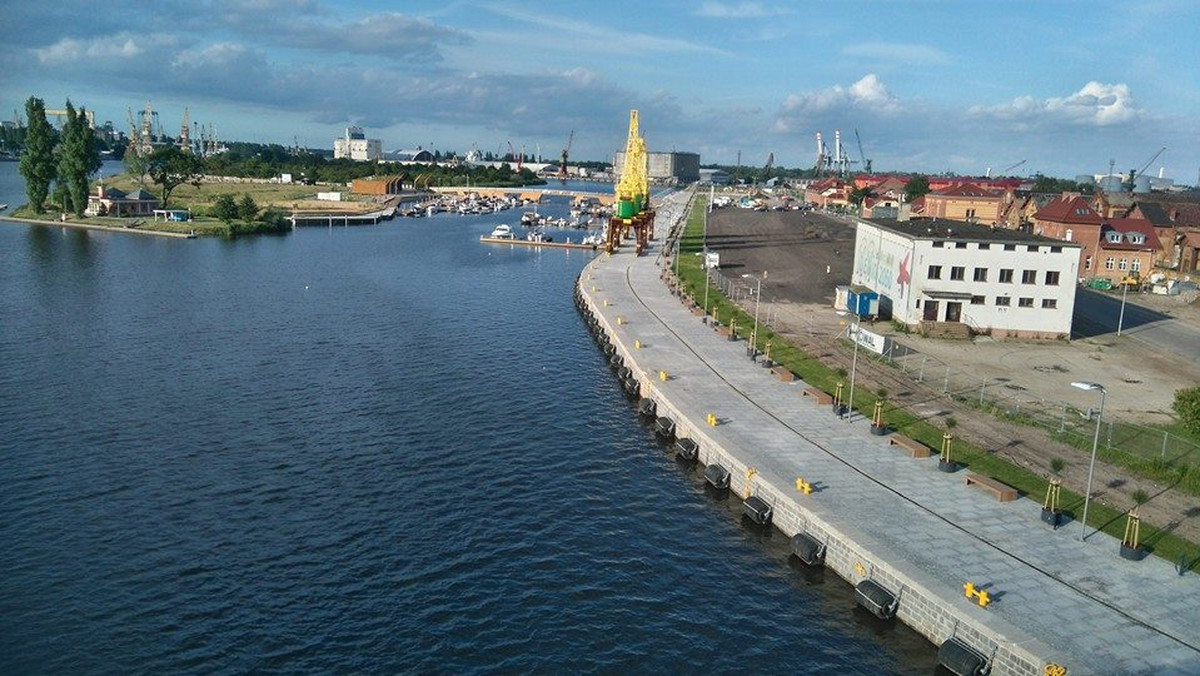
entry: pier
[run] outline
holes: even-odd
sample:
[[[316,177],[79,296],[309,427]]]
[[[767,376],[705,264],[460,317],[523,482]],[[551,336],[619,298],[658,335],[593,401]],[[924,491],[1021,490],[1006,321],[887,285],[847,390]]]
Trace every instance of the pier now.
[[[523,239],[513,239],[486,237],[481,237],[480,242],[487,244],[514,245],[541,248],[582,249],[595,251],[599,249],[599,245],[577,243],[576,242],[535,241]]]
[[[1119,540],[1097,531],[1080,542],[1077,522],[1056,530],[1039,519],[1041,504],[1028,496],[1003,501],[968,482],[970,472],[940,473],[936,458],[905,452],[888,437],[871,434],[869,418],[838,418],[831,406],[803,393],[811,387],[793,375],[790,382],[748,357],[745,343],[718,334],[667,288],[662,278],[664,258],[620,252],[591,262],[578,279],[577,300],[636,380],[640,397],[654,401],[658,415],[674,421],[675,436],[696,442],[699,462],[728,469],[731,500],[755,496],[773,510],[773,526],[789,537],[802,533],[825,548],[824,565],[850,583],[892,594],[897,618],[939,646],[952,639],[986,659],[992,674],[1199,673],[1200,665],[1200,575],[1179,573],[1171,563],[1154,557],[1132,562],[1119,557]]]

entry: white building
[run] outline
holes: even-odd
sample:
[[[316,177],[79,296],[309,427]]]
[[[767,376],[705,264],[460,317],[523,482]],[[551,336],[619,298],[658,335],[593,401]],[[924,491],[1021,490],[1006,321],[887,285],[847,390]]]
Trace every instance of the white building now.
[[[667,180],[674,179],[681,183],[697,182],[700,178],[700,157],[698,153],[682,152],[647,152],[648,176],[649,180]],[[625,158],[625,152],[621,150],[614,154],[614,172],[618,178],[624,166]]]
[[[989,334],[998,337],[1070,339],[1081,245],[1015,231],[953,221],[928,221],[858,220],[852,283],[880,293],[880,313],[933,335]]]
[[[367,139],[362,128],[354,126],[346,128],[344,137],[335,139],[334,154],[334,159],[349,159],[357,161],[373,161],[380,160],[383,156],[381,139]]]

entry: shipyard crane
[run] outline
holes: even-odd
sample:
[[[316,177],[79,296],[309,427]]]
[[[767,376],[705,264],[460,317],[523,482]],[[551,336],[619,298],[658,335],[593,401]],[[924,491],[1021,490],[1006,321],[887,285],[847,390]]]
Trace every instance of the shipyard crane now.
[[[816,132],[816,142],[817,152],[816,163],[814,169],[819,174],[826,166],[829,160],[828,151],[822,139],[821,131]]]
[[[872,173],[872,160],[866,158],[859,132],[855,127],[855,134],[864,172],[868,174]]]
[[[190,141],[190,110],[185,107],[180,134],[177,144],[179,148],[186,152],[192,152],[192,147]]]
[[[519,168],[519,161],[516,157],[516,153],[513,145],[510,139],[507,141],[508,153],[507,159],[509,161],[517,160],[518,166]]]
[[[1140,169],[1131,172],[1129,180],[1132,191],[1132,184],[1134,180],[1145,172],[1147,168],[1159,158],[1168,148],[1164,146],[1157,151],[1151,158],[1144,163]]]
[[[623,241],[627,233],[632,231],[636,238],[636,254],[640,255],[648,245],[654,222],[655,212],[650,207],[647,142],[640,135],[638,110],[630,110],[629,130],[620,180],[615,187],[616,199],[613,215],[609,222],[606,243],[606,253],[611,254]]]
[[[558,176],[560,180],[565,181],[567,177],[567,164],[570,150],[573,142],[574,130],[571,130],[565,148],[562,150]]]

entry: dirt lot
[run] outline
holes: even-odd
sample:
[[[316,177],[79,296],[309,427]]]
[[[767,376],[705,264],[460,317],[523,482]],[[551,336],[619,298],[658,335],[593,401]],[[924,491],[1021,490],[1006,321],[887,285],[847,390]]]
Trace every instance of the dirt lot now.
[[[709,216],[709,246],[720,253],[722,273],[732,279],[746,273],[764,274],[762,315],[797,344],[831,364],[849,366],[849,352],[838,347],[835,339],[846,323],[832,308],[835,285],[850,283],[854,234],[852,224],[817,213],[754,211],[726,207]],[[985,379],[1009,379],[1007,384],[1024,389],[1023,396],[1043,399],[1045,406],[1067,404],[1081,408],[1096,406],[1096,394],[1070,388],[1070,380],[1103,381],[1110,390],[1104,416],[1116,411],[1121,418],[1164,421],[1175,389],[1200,381],[1200,365],[1150,351],[1135,341],[1119,341],[1109,334],[1071,342],[1033,343],[1014,341],[937,341],[911,336],[896,336],[900,341],[962,374]],[[1088,453],[1058,442],[1040,429],[1005,422],[951,402],[943,393],[940,378],[918,383],[888,366],[860,358],[857,371],[859,387],[886,387],[894,401],[929,417],[955,416],[959,423],[959,436],[1045,476],[1051,458],[1065,458],[1064,485],[1081,494],[1086,486]],[[1140,487],[1153,497],[1141,510],[1145,520],[1175,531],[1194,542],[1200,542],[1200,500],[1141,479],[1129,479],[1129,471],[1098,462],[1096,470],[1096,499],[1123,511],[1133,505],[1130,495]],[[1200,311],[1191,306],[1171,309],[1176,320],[1196,321]],[[1173,299],[1154,298],[1155,309],[1163,310]],[[881,333],[892,333],[889,323],[875,326]],[[1057,367],[1051,376],[1037,366]]]

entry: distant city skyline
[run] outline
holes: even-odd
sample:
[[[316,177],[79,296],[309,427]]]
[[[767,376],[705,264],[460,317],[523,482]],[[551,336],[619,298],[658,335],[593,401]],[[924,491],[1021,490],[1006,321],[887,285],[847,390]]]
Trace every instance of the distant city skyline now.
[[[629,108],[640,109],[643,132],[652,150],[698,151],[703,162],[763,166],[772,152],[777,164],[800,168],[815,163],[815,132],[821,132],[831,148],[838,129],[850,158],[859,160],[855,129],[876,171],[901,170],[979,174],[1023,162],[1015,174],[1077,175],[1138,169],[1164,145],[1169,149],[1146,171],[1195,185],[1200,167],[1200,79],[1193,31],[1200,22],[1200,4],[1184,0],[974,3],[940,1],[807,3],[752,1],[559,3],[299,0],[113,0],[103,9],[75,0],[47,4],[16,0],[0,16],[6,39],[0,49],[0,117],[7,119],[33,94],[60,108],[68,97],[125,131],[126,110],[153,104],[168,135],[177,135],[186,105],[193,121],[214,125],[223,139],[329,148],[347,125],[360,125],[388,151],[419,146],[446,151],[507,152],[508,145],[553,160],[575,130],[572,158],[607,160],[623,145]]]

